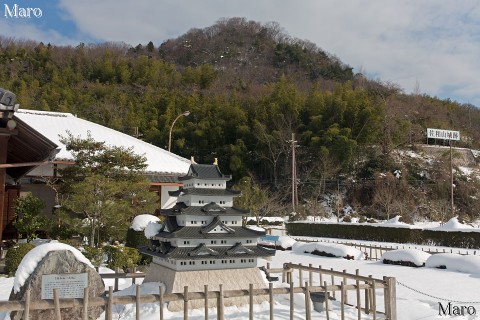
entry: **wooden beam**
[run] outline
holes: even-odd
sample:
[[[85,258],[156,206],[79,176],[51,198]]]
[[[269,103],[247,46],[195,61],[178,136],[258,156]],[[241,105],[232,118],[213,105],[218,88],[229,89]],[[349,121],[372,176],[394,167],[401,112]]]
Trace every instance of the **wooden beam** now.
[[[41,162],[34,162],[18,163],[14,163],[8,164],[6,163],[0,164],[0,169],[1,169],[20,167],[39,166],[45,164],[51,164],[52,162],[47,161],[43,161]]]
[[[4,228],[3,223],[3,219],[5,215],[5,211],[9,209],[5,207],[5,194],[6,172],[6,168],[0,168],[0,242],[3,238],[3,230]],[[4,164],[7,159],[8,141],[11,136],[5,135],[0,135],[0,164]]]

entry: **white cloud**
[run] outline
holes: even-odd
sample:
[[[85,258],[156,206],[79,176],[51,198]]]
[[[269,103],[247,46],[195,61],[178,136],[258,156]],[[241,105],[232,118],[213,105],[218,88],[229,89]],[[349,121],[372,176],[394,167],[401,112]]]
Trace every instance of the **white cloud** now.
[[[300,1],[284,0],[145,0],[138,1],[123,0],[59,0],[67,19],[71,19],[77,27],[79,33],[101,41],[123,41],[132,45],[153,41],[156,46],[167,39],[177,37],[190,29],[207,27],[224,17],[242,17],[264,23],[275,20],[289,35],[313,42],[326,51],[337,56],[344,62],[355,68],[361,67],[382,80],[398,83],[408,92],[412,91],[418,81],[421,91],[444,98],[458,99],[462,102],[470,102],[480,106],[480,94],[476,92],[480,86],[480,77],[476,74],[480,67],[480,24],[480,9],[475,0],[453,1],[423,0],[369,0],[304,0]],[[48,39],[56,43],[69,41],[57,33],[17,29],[8,31],[14,34],[36,34],[35,39]],[[0,31],[4,29],[0,19]]]

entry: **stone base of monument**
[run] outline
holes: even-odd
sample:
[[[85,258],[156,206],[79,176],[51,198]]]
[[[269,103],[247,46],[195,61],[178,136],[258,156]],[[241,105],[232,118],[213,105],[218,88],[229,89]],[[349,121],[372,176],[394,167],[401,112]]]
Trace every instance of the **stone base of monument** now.
[[[65,250],[48,252],[44,258],[38,263],[35,269],[30,275],[18,292],[12,290],[9,301],[25,301],[26,290],[29,289],[32,302],[43,299],[53,299],[51,298],[53,288],[57,288],[60,292],[60,298],[83,298],[84,288],[88,286],[89,297],[103,297],[105,294],[105,286],[102,279],[95,269],[82,262],[78,261],[72,252]],[[34,320],[55,319],[55,309],[47,310],[31,310],[29,319]],[[82,307],[60,309],[62,319],[82,319]],[[103,307],[90,307],[88,311],[88,319],[97,319],[103,311]],[[23,311],[15,311],[11,313],[11,319],[19,320],[23,318]]]
[[[188,286],[188,292],[204,292],[204,285],[208,285],[208,291],[219,291],[219,284],[222,284],[223,291],[230,290],[248,290],[249,284],[253,284],[254,289],[268,288],[268,286],[264,281],[258,268],[233,269],[219,270],[187,271],[177,271],[152,263],[146,273],[144,283],[149,282],[162,282],[166,285],[165,293],[184,293],[184,286]],[[224,306],[241,306],[249,303],[249,295],[244,297],[224,298]],[[184,305],[183,301],[175,301],[168,304],[168,311],[178,311],[183,310]],[[204,308],[204,299],[188,301],[188,309]],[[254,296],[254,303],[258,304],[268,300],[268,295],[262,296]],[[217,299],[209,299],[209,307],[217,307]]]

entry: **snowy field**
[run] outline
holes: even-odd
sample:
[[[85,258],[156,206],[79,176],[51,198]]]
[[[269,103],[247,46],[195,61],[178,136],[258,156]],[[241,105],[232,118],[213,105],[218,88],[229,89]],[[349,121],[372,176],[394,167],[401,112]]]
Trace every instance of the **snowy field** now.
[[[397,281],[397,318],[403,320],[426,319],[476,319],[476,316],[451,316],[439,315],[439,303],[446,307],[450,300],[453,306],[465,306],[480,314],[480,257],[470,256],[466,258],[458,255],[451,255],[432,259],[427,265],[447,265],[447,270],[437,269],[433,267],[426,267],[416,268],[384,264],[379,262],[360,260],[347,260],[340,258],[330,258],[313,255],[294,249],[302,244],[296,244],[293,251],[277,251],[271,262],[271,267],[280,268],[286,262],[309,264],[339,271],[345,270],[349,273],[354,273],[358,268],[361,275],[371,275],[375,278],[381,278],[385,276],[395,277]],[[289,319],[288,295],[283,296],[275,296],[275,319]],[[225,319],[248,319],[248,306],[225,308]],[[141,320],[159,319],[159,309],[158,304],[143,304],[141,312]],[[117,306],[113,319],[135,319],[135,309],[133,305]],[[14,283],[14,278],[0,278],[0,300],[7,300]],[[304,294],[296,294],[295,319],[304,319]],[[269,303],[255,306],[255,319],[269,319]],[[158,283],[142,284],[142,294],[151,293],[158,293]],[[125,281],[121,281],[121,287],[125,289],[115,295],[134,295],[134,288]],[[189,319],[204,319],[204,309],[190,310]],[[330,319],[340,319],[340,308],[338,303],[334,302],[333,310],[330,314]],[[172,313],[165,310],[166,319],[183,319],[183,312]],[[377,290],[377,301],[379,305],[379,310],[383,310],[383,290]],[[347,307],[346,319],[356,319],[356,310]],[[325,313],[319,313],[312,310],[312,319],[325,319]],[[398,257],[405,258],[405,251],[394,254],[390,253],[389,258],[394,260]],[[215,309],[210,309],[210,319],[216,319]],[[426,260],[429,256],[414,255],[416,259]],[[349,294],[350,302],[355,302],[355,293]],[[332,252],[339,252],[339,246],[332,248]],[[106,285],[113,285],[113,280],[109,280]],[[277,281],[274,286],[285,286]],[[362,314],[362,319],[372,319],[366,316]],[[297,272],[294,277],[298,285]],[[103,313],[99,319],[104,319]]]

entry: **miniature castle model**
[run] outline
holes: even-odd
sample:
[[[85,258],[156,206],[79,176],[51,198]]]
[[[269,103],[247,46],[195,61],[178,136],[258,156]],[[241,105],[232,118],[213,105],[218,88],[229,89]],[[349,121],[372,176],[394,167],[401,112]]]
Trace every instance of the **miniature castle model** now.
[[[177,197],[177,202],[172,208],[162,210],[165,220],[159,233],[152,238],[150,246],[141,248],[142,253],[152,256],[153,260],[146,275],[145,282],[163,282],[166,286],[166,293],[183,292],[185,286],[189,286],[189,292],[204,291],[204,285],[209,285],[209,290],[218,290],[218,285],[223,284],[223,290],[248,289],[250,282],[259,289],[266,286],[257,267],[257,259],[273,256],[275,251],[259,246],[256,240],[265,234],[242,226],[242,218],[250,212],[233,208],[233,197],[241,196],[241,192],[227,189],[226,184],[232,176],[222,174],[216,160],[213,165],[198,164],[193,161],[186,176],[179,178],[183,183],[183,188],[169,192],[171,196]],[[238,298],[225,300],[225,305],[236,305],[248,302]],[[169,310],[178,310],[184,304],[169,303]],[[191,307],[204,307],[203,301],[191,301]],[[257,303],[264,301],[263,297],[258,297]],[[215,301],[211,301],[211,306],[215,306]]]

